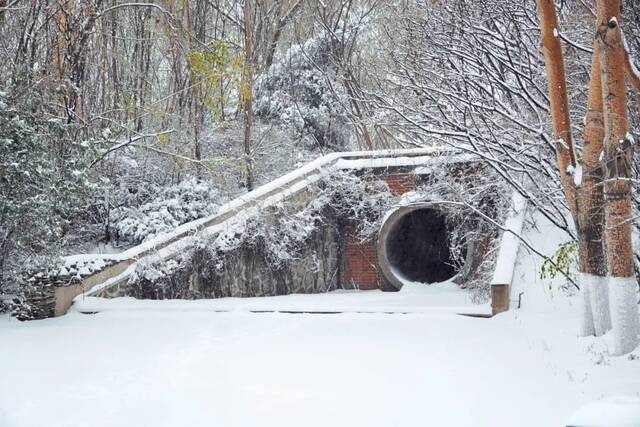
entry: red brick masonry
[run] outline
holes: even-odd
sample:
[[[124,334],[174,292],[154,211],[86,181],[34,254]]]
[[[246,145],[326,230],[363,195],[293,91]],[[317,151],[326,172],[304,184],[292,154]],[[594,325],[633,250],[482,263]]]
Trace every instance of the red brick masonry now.
[[[411,191],[415,190],[416,186],[416,174],[397,174],[395,175],[388,175],[379,177],[385,181],[394,195],[401,195]]]
[[[381,289],[386,287],[386,282],[381,272],[378,267],[376,241],[374,240],[361,243],[351,236],[346,244],[343,267],[341,278],[342,286],[348,289],[354,288],[364,290]],[[397,174],[395,175],[383,175],[378,177],[385,181],[394,195],[401,195],[413,190],[416,188],[416,174]]]

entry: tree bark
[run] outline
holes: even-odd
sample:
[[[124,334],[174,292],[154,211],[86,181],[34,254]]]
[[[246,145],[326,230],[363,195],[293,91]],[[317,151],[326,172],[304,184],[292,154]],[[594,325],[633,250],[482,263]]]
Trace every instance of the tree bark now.
[[[627,136],[628,128],[628,117],[625,78],[625,52],[623,47],[620,23],[614,14],[605,26],[600,26],[598,40],[600,47],[605,138],[604,143],[604,174],[605,218],[606,224],[605,237],[607,260],[609,270],[613,329],[614,333],[614,353],[620,355],[633,351],[639,343],[640,321],[638,317],[638,306],[634,296],[636,287],[631,230],[632,213],[630,181],[633,157],[633,145]]]
[[[602,93],[599,49],[596,43],[594,49],[588,99],[588,108],[585,122],[584,145],[582,160],[583,173],[582,182],[578,189],[578,215],[577,228],[579,259],[580,285],[584,300],[585,311],[580,332],[582,336],[594,335],[599,336],[610,330],[611,326],[606,275],[607,269],[603,242],[604,224],[604,200],[602,172],[600,157],[603,148],[604,128],[602,105]]]
[[[7,0],[0,0],[0,25],[4,24],[5,20],[5,8],[6,8],[8,3]]]
[[[542,48],[544,55],[549,87],[549,94],[554,137],[556,141],[556,147],[557,159],[562,187],[575,222],[577,216],[576,190],[572,173],[577,167],[571,131],[571,124],[563,54],[558,33],[558,22],[554,0],[537,0],[542,42]]]
[[[581,329],[581,335],[586,336],[591,335],[600,336],[611,330],[611,322],[609,306],[606,257],[604,247],[604,206],[603,175],[600,158],[603,149],[604,131],[600,47],[598,42],[594,41],[587,111],[585,120],[584,143],[582,159],[582,181],[577,191],[578,215],[577,228],[579,255],[580,284],[584,300],[585,312]],[[599,2],[596,30],[608,22],[608,17],[620,15],[619,5],[614,2]]]

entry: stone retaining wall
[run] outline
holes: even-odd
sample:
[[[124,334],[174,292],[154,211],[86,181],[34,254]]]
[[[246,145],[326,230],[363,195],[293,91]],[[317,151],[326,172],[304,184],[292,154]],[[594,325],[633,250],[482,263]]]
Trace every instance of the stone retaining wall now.
[[[273,267],[261,244],[244,245],[224,254],[212,251],[205,247],[197,248],[164,276],[154,280],[142,276],[122,289],[122,294],[142,299],[188,299],[234,297],[274,296],[295,293],[319,293],[334,290],[339,287],[339,267],[340,251],[338,226],[332,218],[326,218],[325,225],[312,234],[297,257],[283,264],[277,268]]]

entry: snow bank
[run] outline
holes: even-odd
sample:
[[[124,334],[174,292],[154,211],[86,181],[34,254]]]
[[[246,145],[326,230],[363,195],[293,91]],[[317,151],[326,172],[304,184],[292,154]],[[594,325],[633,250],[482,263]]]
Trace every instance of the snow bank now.
[[[640,426],[640,399],[636,397],[626,396],[617,396],[604,399],[597,402],[586,405],[578,410],[570,419],[568,424],[569,426],[592,427],[636,427]]]
[[[3,376],[0,386],[0,424],[4,427],[90,427],[261,426],[369,426],[373,427],[437,425],[451,427],[534,427],[563,425],[576,409],[605,395],[636,394],[640,360],[608,359],[595,339],[579,340],[574,333],[575,316],[563,310],[515,312],[489,319],[469,318],[438,310],[417,314],[351,313],[328,315],[197,311],[183,307],[174,311],[107,311],[92,315],[72,314],[59,318],[23,323],[0,317],[0,339],[4,349],[0,354]],[[360,297],[386,298],[387,294],[363,292]],[[303,297],[311,304],[322,295],[308,295]],[[169,302],[145,302],[150,306]]]

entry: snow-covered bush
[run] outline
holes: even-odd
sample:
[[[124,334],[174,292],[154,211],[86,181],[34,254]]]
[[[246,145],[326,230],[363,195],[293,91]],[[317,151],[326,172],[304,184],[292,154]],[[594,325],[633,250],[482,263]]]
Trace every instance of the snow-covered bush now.
[[[355,228],[355,236],[361,243],[374,238],[381,226],[385,213],[399,202],[399,197],[394,195],[384,181],[374,176],[357,176],[350,172],[340,172],[330,179],[326,180],[322,183],[323,189],[318,203],[325,203],[330,206],[339,217],[349,221]]]
[[[311,136],[318,148],[340,149],[345,147],[349,134],[345,109],[343,105],[348,100],[335,67],[332,63],[331,57],[335,49],[335,44],[326,32],[321,33],[301,44],[295,44],[276,60],[267,72],[259,77],[255,86],[255,111],[258,116],[277,121],[284,126],[291,127],[301,134]]]
[[[194,296],[189,287],[189,274],[186,270],[182,259],[176,260],[169,260],[159,263],[154,263],[149,265],[139,264],[133,277],[129,284],[129,288],[128,293],[142,299],[188,299]]]
[[[47,107],[38,96],[32,95],[38,91],[38,87],[31,87],[28,92],[22,87],[9,92],[0,92],[0,312],[3,305],[2,300],[11,300],[19,303],[23,290],[25,274],[30,270],[41,269],[54,262],[68,234],[72,219],[82,212],[83,199],[90,190],[91,184],[85,170],[92,151],[88,145],[76,141],[73,137],[74,127],[51,117]],[[24,97],[26,92],[33,96]]]
[[[156,198],[138,207],[122,207],[112,210],[110,216],[110,223],[116,240],[131,243],[139,243],[150,239],[160,234],[169,232],[184,223],[215,213],[221,203],[222,198],[217,190],[205,181],[198,182],[194,177],[184,181],[179,184],[163,189]]]

